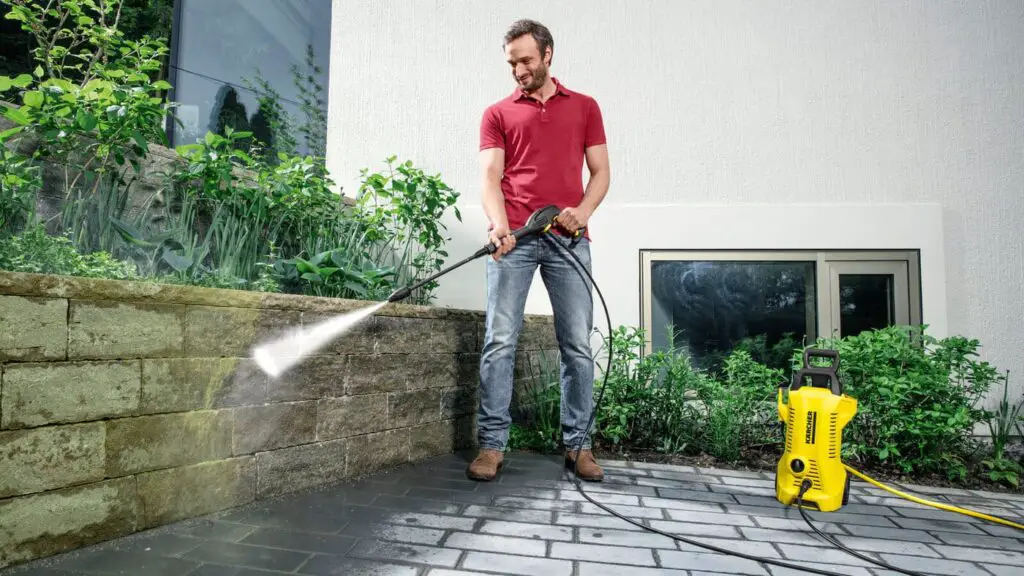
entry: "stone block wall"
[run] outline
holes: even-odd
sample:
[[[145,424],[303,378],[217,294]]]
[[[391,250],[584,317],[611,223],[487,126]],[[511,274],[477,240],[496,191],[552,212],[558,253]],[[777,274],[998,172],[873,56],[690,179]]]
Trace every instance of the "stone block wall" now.
[[[306,488],[330,484],[474,445],[479,353],[484,320],[478,313],[393,304],[277,379],[267,377],[248,357],[252,346],[297,326],[307,326],[367,303],[321,298],[0,272],[0,568],[161,525]],[[554,330],[549,318],[529,317],[524,326],[516,372],[519,385],[529,379],[534,355],[558,358]]]

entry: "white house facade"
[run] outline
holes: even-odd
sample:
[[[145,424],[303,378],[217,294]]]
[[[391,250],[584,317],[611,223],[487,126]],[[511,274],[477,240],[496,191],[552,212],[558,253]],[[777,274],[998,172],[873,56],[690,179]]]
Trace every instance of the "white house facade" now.
[[[477,160],[479,122],[483,109],[515,88],[502,52],[502,34],[514,19],[529,17],[547,24],[555,38],[553,74],[569,87],[596,97],[603,112],[612,166],[612,189],[591,223],[594,275],[608,302],[613,323],[644,327],[658,347],[668,322],[707,340],[713,328],[686,326],[693,318],[729,323],[718,316],[756,306],[757,283],[783,285],[788,311],[759,319],[808,336],[849,333],[881,323],[925,323],[934,336],[957,334],[980,339],[986,359],[1011,372],[1012,394],[1022,393],[1021,322],[1024,308],[1024,4],[1013,0],[978,3],[924,2],[712,2],[576,0],[560,2],[519,2],[334,0],[331,37],[328,165],[347,194],[358,189],[358,171],[394,154],[438,173],[461,194],[462,223],[449,219],[451,258],[462,258],[485,242],[486,220],[480,207]],[[484,262],[479,260],[440,280],[439,305],[482,310],[485,300]],[[538,277],[527,312],[548,313],[547,295]],[[604,332],[606,319],[598,306],[594,323]],[[719,307],[723,310],[699,310],[700,302]]]

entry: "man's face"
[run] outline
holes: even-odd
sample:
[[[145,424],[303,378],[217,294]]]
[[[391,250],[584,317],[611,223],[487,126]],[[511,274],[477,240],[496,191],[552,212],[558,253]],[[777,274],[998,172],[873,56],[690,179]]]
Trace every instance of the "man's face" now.
[[[536,91],[547,81],[549,72],[548,64],[550,60],[550,51],[542,58],[536,42],[531,35],[527,34],[518,38],[507,44],[505,48],[507,60],[510,66],[514,79],[521,88],[528,93]]]

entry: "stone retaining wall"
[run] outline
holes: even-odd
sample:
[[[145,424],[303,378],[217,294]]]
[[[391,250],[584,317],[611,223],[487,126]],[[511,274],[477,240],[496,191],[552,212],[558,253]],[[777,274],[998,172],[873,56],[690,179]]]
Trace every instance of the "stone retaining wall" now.
[[[477,313],[401,305],[387,306],[350,333],[276,380],[266,377],[248,357],[251,346],[293,327],[311,324],[367,303],[321,298],[0,272],[0,568],[168,523],[307,488],[328,484],[473,446],[482,316]],[[523,327],[516,378],[525,379],[535,356],[558,357],[550,319],[531,316]]]

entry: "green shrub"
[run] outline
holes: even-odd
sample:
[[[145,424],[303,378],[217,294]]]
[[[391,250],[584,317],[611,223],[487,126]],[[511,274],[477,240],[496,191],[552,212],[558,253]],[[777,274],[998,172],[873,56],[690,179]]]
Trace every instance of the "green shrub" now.
[[[137,280],[138,276],[134,263],[118,260],[106,252],[81,253],[69,238],[49,235],[41,224],[27,228],[22,234],[0,238],[0,269],[16,272],[48,274],[123,280]]]
[[[936,339],[927,334],[927,328],[894,326],[840,339],[820,340],[815,346],[839,350],[840,374],[846,392],[858,400],[858,413],[844,431],[844,458],[880,466],[905,473],[943,474],[955,480],[967,477],[971,456],[978,448],[973,436],[976,425],[984,423],[990,414],[977,406],[979,401],[1001,377],[994,367],[978,359],[979,341],[957,336]]]

